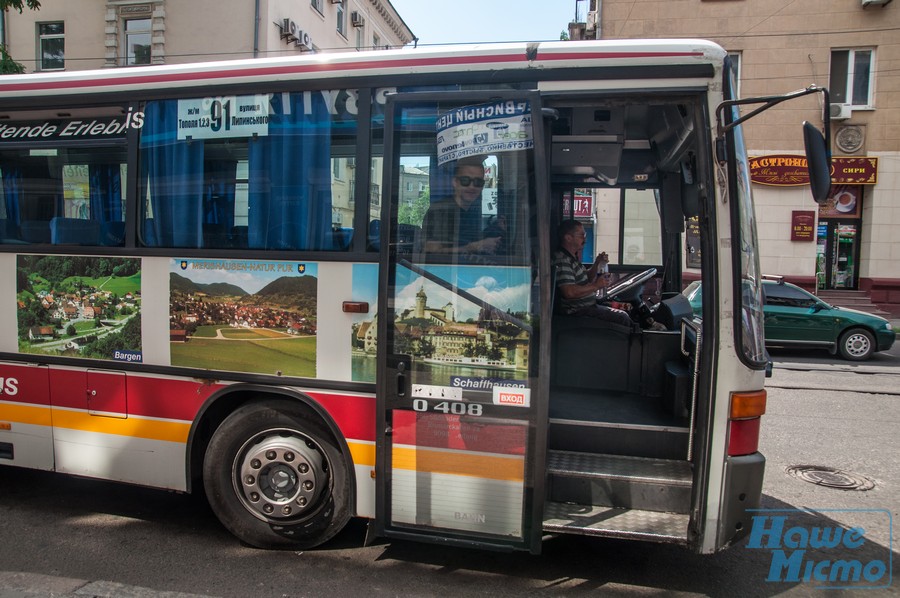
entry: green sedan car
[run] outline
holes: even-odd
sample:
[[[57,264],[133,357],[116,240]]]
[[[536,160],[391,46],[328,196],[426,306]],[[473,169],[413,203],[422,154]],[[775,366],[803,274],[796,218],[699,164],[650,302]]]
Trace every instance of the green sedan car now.
[[[795,285],[778,280],[763,280],[766,347],[826,348],[833,354],[838,353],[847,360],[860,361],[868,359],[874,352],[889,350],[893,344],[896,336],[888,320],[862,311],[833,306]],[[701,282],[695,281],[683,291],[696,315],[701,315],[702,295]]]

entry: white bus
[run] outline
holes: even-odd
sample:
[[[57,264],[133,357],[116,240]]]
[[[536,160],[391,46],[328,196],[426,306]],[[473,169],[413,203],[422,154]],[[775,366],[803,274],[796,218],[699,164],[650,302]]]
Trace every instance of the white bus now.
[[[726,52],[700,40],[485,45],[0,77],[0,427],[0,464],[188,492],[204,488],[214,512],[235,537],[257,547],[314,547],[332,538],[353,516],[370,519],[369,535],[537,553],[546,534],[581,534],[675,543],[705,554],[726,547],[749,531],[747,510],[759,505],[765,463],[758,449],[766,369],[755,227],[747,166]],[[606,250],[615,282],[608,297],[634,316],[633,326],[557,314],[552,259],[559,223],[579,219],[587,232],[586,262]],[[438,222],[471,240],[495,239],[480,251],[434,252],[421,226],[429,208],[452,196],[456,166],[477,155],[485,176],[457,177],[482,190],[468,209]],[[695,316],[680,291],[693,279],[704,284],[702,316]],[[827,161],[823,137],[807,125],[816,170]],[[765,107],[790,96],[760,99]],[[660,326],[642,327],[648,313]]]

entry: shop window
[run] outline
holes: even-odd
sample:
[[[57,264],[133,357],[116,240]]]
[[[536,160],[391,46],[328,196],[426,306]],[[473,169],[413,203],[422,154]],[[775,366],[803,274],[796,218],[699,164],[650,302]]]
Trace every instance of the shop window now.
[[[150,64],[151,54],[151,19],[147,18],[145,19],[130,19],[125,21],[126,55],[126,65],[141,65]]]
[[[38,63],[41,71],[60,70],[65,68],[65,26],[63,22],[55,22],[51,23],[41,23],[37,25],[38,29]]]
[[[874,49],[845,49],[831,51],[831,57],[829,90],[831,103],[851,105],[855,108],[874,108]]]

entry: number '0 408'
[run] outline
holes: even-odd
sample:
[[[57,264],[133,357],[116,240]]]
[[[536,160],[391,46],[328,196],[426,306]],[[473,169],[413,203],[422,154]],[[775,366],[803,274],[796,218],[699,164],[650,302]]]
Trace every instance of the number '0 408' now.
[[[483,404],[471,403],[443,401],[430,406],[427,400],[423,399],[413,399],[413,410],[420,412],[434,411],[448,414],[459,415],[481,416],[483,413]]]

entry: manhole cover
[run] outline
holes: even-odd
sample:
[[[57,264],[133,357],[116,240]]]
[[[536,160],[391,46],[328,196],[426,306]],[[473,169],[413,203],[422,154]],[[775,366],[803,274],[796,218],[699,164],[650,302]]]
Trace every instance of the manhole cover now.
[[[824,466],[808,465],[794,465],[786,468],[787,473],[804,481],[818,485],[837,489],[867,491],[875,487],[875,482],[864,476]]]

